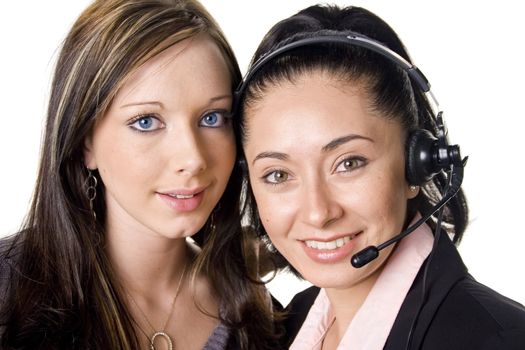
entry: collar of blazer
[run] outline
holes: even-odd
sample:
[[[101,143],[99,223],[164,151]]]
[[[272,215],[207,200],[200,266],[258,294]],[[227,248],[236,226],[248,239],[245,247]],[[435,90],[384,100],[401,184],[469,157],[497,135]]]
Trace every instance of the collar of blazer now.
[[[427,273],[426,290],[427,295],[423,306],[419,315],[412,339],[411,349],[419,349],[429,326],[438,308],[446,296],[453,287],[457,283],[466,277],[468,273],[467,269],[454,245],[446,233],[443,233],[440,238]],[[414,283],[404,301],[388,338],[384,349],[405,349],[408,336],[414,318],[417,312],[421,302],[424,264],[418,274]]]
[[[434,252],[434,256],[428,271],[426,292],[429,293],[419,316],[412,340],[412,349],[418,349],[421,345],[427,330],[440,304],[455,284],[467,277],[467,270],[461,259],[457,250],[449,238],[447,234],[443,233]],[[405,349],[411,325],[420,305],[422,289],[424,264],[416,278],[401,307],[385,345],[384,350],[394,350]],[[319,292],[319,287],[312,286],[296,295],[286,308],[287,316],[284,321],[284,326],[286,334],[285,345],[289,346],[297,334]]]

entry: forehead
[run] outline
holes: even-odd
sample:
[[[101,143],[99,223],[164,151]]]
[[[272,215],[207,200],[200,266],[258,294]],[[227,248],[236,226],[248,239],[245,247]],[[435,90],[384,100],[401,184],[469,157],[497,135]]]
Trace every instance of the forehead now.
[[[217,45],[208,35],[200,34],[181,41],[171,46],[159,54],[149,59],[129,76],[117,93],[115,100],[117,103],[121,100],[139,97],[146,100],[150,94],[155,95],[164,89],[174,87],[174,88],[187,87],[178,90],[192,90],[188,88],[199,82],[206,82],[209,93],[214,93],[213,89],[231,90],[231,77],[225,59]]]
[[[269,78],[262,85],[256,84],[255,90],[247,101],[246,107],[246,116],[249,118],[260,113],[260,111],[272,106],[300,108],[301,105],[309,101],[312,105],[317,105],[325,101],[343,98],[349,95],[354,95],[358,94],[360,102],[368,104],[368,96],[365,92],[365,84],[363,79],[350,79],[337,73],[326,70],[315,69],[301,72],[294,72],[289,75]],[[299,105],[294,105],[286,103],[286,99],[292,97],[297,100],[304,99],[303,103]],[[318,95],[321,92],[327,92],[327,90],[332,90],[322,96]]]
[[[398,143],[402,142],[403,133],[399,122],[383,116],[372,108],[366,90],[361,83],[352,83],[338,79],[333,76],[320,72],[302,75],[292,82],[288,81],[282,81],[272,86],[268,86],[261,98],[251,105],[245,114],[247,131],[245,141],[246,146],[255,146],[262,149],[297,149],[298,144],[303,151],[320,148],[333,139],[352,134],[360,135],[373,139],[378,144]]]

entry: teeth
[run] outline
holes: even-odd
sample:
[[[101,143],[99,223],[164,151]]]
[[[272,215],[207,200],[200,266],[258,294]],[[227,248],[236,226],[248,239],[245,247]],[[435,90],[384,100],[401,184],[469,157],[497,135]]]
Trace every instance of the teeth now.
[[[188,195],[176,194],[171,194],[169,195],[178,199],[187,199],[192,198],[195,196],[192,194]]]
[[[324,250],[333,250],[337,248],[341,247],[347,243],[352,240],[353,236],[346,236],[332,241],[326,242],[325,242],[310,240],[305,241],[306,245],[311,248],[315,249]]]

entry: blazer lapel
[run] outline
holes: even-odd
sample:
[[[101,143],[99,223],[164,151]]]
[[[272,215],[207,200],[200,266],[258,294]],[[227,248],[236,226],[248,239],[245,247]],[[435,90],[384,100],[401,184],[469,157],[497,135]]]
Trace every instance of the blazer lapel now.
[[[461,259],[457,250],[446,233],[443,233],[440,238],[433,257],[427,272],[426,286],[425,289],[426,296],[424,304],[418,317],[416,326],[413,332],[410,349],[419,349],[429,326],[442,301],[453,286],[467,275],[467,269]],[[393,350],[406,349],[406,345],[409,337],[409,333],[414,319],[417,313],[422,300],[422,294],[423,276],[426,264],[424,264],[420,270],[407,296],[404,301],[385,345],[384,349]]]

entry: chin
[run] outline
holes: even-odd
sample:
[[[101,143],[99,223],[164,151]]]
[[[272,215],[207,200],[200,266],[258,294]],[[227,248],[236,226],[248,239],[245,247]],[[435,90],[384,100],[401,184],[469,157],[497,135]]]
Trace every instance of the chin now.
[[[309,268],[302,273],[299,269],[301,276],[314,285],[321,288],[342,289],[350,288],[357,283],[363,276],[351,266],[350,262],[347,264],[328,265],[323,268],[315,267],[317,268]]]
[[[204,224],[200,226],[198,227],[200,228],[193,229],[193,227],[187,226],[181,228],[179,224],[177,227],[168,227],[160,229],[156,231],[160,236],[170,239],[180,239],[190,237],[194,235]]]
[[[328,289],[344,289],[348,288],[352,286],[352,282],[350,281],[342,280],[336,277],[326,276],[322,278],[316,277],[317,278],[308,279],[309,282],[318,287]]]

